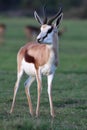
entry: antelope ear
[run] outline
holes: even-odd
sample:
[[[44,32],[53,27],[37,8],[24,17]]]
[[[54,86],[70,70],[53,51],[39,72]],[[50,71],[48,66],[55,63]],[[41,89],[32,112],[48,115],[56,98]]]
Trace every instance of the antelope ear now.
[[[35,10],[34,15],[35,19],[42,25],[43,23],[41,19]]]
[[[55,26],[58,27],[60,23],[63,18],[63,13],[61,13],[58,17],[55,23]]]

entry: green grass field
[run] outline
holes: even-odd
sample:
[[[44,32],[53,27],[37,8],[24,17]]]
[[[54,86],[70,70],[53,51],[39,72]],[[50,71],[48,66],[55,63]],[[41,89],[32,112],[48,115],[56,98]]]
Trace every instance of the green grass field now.
[[[67,27],[67,31],[60,39],[60,63],[55,75],[53,83],[52,91],[54,107],[56,116],[54,119],[51,118],[49,105],[47,91],[46,77],[43,78],[43,89],[41,99],[40,112],[40,116],[38,119],[29,115],[28,105],[25,93],[24,86],[24,82],[28,76],[24,75],[22,79],[18,93],[17,92],[16,102],[13,114],[11,116],[9,113],[12,101],[13,94],[13,90],[16,79],[16,56],[19,49],[19,48],[27,42],[23,31],[25,25],[30,23],[34,24],[38,25],[37,24],[34,20],[23,18],[11,18],[13,19],[5,18],[0,18],[0,22],[2,22],[6,24],[7,25],[7,29],[5,38],[5,42],[2,44],[0,44],[0,130],[87,130],[87,21],[81,21],[77,20],[73,21],[74,20],[63,21],[61,27]],[[36,82],[34,82],[31,88],[31,94],[34,110],[35,112],[37,97],[37,91]]]

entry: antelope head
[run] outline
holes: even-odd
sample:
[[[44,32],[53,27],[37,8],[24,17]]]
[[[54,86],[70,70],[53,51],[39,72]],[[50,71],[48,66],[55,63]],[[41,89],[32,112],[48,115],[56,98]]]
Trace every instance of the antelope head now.
[[[41,26],[39,35],[37,36],[37,40],[39,43],[52,44],[53,42],[53,37],[54,33],[58,33],[58,29],[57,29],[59,26],[61,20],[63,16],[62,8],[60,8],[57,14],[50,19],[48,21],[46,15],[44,19],[43,22],[35,10],[34,14],[35,18],[38,22],[39,22]],[[58,38],[58,35],[57,36]]]

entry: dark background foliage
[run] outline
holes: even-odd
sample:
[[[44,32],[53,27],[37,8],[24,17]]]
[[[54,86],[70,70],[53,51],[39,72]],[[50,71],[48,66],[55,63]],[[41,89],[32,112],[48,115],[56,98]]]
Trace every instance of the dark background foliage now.
[[[65,12],[65,17],[69,18],[70,17],[86,18],[87,18],[87,13],[86,15],[87,8],[86,10],[87,4],[87,0],[46,0],[48,1],[44,0],[0,0],[0,12],[3,13],[7,13],[9,15],[13,15],[11,16],[18,15],[24,16],[22,15],[28,16],[32,16],[32,11],[36,9],[37,10],[41,13],[43,12],[41,11],[44,4],[46,4],[47,8],[46,11],[47,9],[47,14],[49,15],[50,13],[50,15],[55,13],[58,9],[59,5],[62,4],[63,8],[63,9],[66,13]],[[10,13],[13,12],[15,13]]]

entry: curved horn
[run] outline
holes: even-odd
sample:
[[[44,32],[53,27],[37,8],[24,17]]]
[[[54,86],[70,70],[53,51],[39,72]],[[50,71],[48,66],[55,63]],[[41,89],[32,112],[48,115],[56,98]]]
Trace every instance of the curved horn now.
[[[41,4],[43,8],[43,15],[44,17],[43,24],[46,24],[47,22],[46,9],[46,5],[48,1],[49,0],[40,0]]]
[[[43,8],[43,13],[44,17],[43,24],[46,24],[47,22],[46,10],[46,4]]]
[[[54,20],[62,13],[62,9],[61,6],[57,14],[50,19],[49,20],[47,24],[50,25],[51,25]]]

